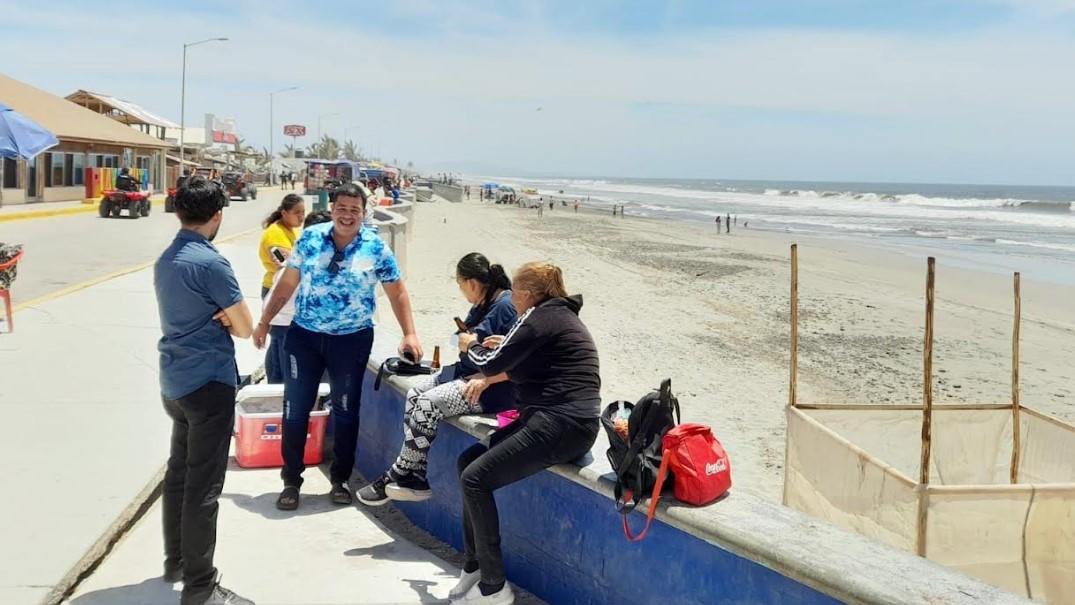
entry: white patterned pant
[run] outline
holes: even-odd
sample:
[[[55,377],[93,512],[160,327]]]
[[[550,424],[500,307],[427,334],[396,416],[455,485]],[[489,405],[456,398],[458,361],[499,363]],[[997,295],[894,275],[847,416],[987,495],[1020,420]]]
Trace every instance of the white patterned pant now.
[[[440,419],[467,414],[477,414],[482,412],[481,404],[471,405],[463,398],[463,387],[467,381],[461,379],[438,385],[435,376],[430,376],[407,392],[404,418],[404,442],[397,460],[391,467],[392,478],[397,480],[406,475],[414,475],[425,480],[427,469],[428,452],[436,436]]]

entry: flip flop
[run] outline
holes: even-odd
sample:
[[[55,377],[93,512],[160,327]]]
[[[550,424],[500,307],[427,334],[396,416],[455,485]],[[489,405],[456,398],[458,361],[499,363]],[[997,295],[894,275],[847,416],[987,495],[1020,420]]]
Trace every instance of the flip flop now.
[[[287,486],[280,494],[276,502],[276,509],[287,511],[292,511],[297,509],[299,505],[299,488],[292,486]]]

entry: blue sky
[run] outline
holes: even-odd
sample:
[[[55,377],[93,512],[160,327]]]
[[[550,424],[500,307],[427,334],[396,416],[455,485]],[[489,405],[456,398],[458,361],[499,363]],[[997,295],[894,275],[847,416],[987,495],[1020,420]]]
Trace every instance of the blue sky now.
[[[60,95],[82,87],[126,98],[178,121],[181,43],[212,36],[229,36],[230,42],[191,48],[188,65],[187,121],[198,124],[206,111],[238,119],[241,135],[260,148],[269,144],[268,92],[293,85],[301,89],[275,97],[275,146],[283,148],[282,124],[303,123],[313,135],[319,115],[339,113],[322,121],[325,133],[354,139],[362,148],[427,168],[514,175],[578,175],[820,180],[1075,184],[1075,0],[788,0],[613,2],[415,0],[408,2],[188,2],[159,6],[119,2],[105,13],[97,3],[56,1],[44,12],[27,3],[0,0],[2,72]],[[117,15],[124,15],[127,35],[106,35]]]

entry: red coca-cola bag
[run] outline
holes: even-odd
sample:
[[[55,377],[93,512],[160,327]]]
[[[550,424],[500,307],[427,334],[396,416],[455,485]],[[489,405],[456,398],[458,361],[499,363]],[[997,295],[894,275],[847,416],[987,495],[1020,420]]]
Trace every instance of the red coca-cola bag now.
[[[647,521],[643,531],[636,536],[632,532],[625,513],[623,520],[624,533],[629,540],[636,542],[643,539],[651,525],[665,480],[670,472],[674,477],[674,497],[683,503],[699,506],[709,504],[724,495],[731,488],[731,469],[727,454],[708,426],[694,423],[683,423],[667,431],[662,438],[662,460],[647,512]]]
[[[726,493],[731,487],[731,472],[729,459],[722,445],[713,435],[710,427],[700,424],[687,423],[676,426],[663,436],[663,453],[662,466],[668,465],[668,469],[674,476],[674,494],[677,500],[689,504],[699,506],[713,502]]]

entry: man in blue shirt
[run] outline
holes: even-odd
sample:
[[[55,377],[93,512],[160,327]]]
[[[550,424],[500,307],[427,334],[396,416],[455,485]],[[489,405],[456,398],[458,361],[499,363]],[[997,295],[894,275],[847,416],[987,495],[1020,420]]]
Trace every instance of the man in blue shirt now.
[[[335,434],[333,462],[330,473],[332,502],[339,505],[350,505],[353,497],[347,484],[353,469],[358,436],[361,387],[373,341],[373,318],[376,302],[376,285],[381,283],[404,335],[399,351],[420,360],[423,354],[415,330],[409,297],[394,256],[372,227],[364,226],[367,196],[359,186],[348,182],[332,192],[332,222],[306,228],[288,258],[288,262],[254,332],[255,345],[263,347],[271,321],[297,289],[294,318],[284,348],[290,364],[285,369],[285,399],[282,448],[284,488],[276,502],[280,510],[294,510],[298,507],[309,418],[323,372],[329,373]]]
[[[230,264],[212,244],[222,221],[223,198],[218,188],[203,177],[191,177],[175,194],[175,208],[182,228],[154,266],[154,283],[163,335],[158,344],[160,355],[160,380],[164,409],[173,421],[170,451],[163,487],[162,504],[165,554],[164,579],[169,582],[184,581],[180,605],[250,605],[254,604],[219,585],[219,574],[213,563],[219,495],[222,491],[233,423],[237,375],[232,336],[247,338],[252,334],[252,321]]]

